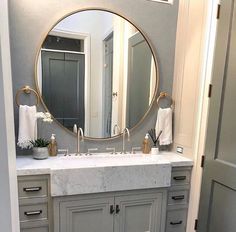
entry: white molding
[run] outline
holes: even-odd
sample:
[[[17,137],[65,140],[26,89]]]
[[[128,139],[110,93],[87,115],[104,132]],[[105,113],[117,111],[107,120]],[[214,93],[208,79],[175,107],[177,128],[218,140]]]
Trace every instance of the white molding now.
[[[0,173],[0,230],[6,232],[19,232],[19,219],[18,196],[17,184],[16,167],[15,137],[14,128],[13,100],[12,91],[11,63],[10,52],[9,34],[8,9],[8,0],[1,0],[0,3],[0,72],[0,107],[1,105],[0,114]]]
[[[211,79],[211,74],[213,58],[215,35],[216,20],[213,19],[216,12],[216,8],[218,1],[204,0],[180,0],[179,4],[179,15],[177,32],[175,68],[173,90],[173,97],[176,101],[175,124],[176,130],[178,134],[175,133],[175,149],[177,145],[184,147],[184,155],[193,159],[194,161],[194,165],[192,173],[191,188],[188,215],[187,232],[195,232],[194,228],[195,218],[197,220],[200,195],[202,172],[202,168],[200,167],[201,157],[204,153],[204,149],[206,133],[208,112],[208,100],[207,96],[208,92],[208,85]],[[185,108],[190,106],[194,113],[192,116],[192,128],[184,134],[179,133],[183,114]],[[194,77],[194,83],[191,85],[185,85],[189,77]],[[186,92],[190,95],[188,100]],[[184,92],[184,88],[188,88],[188,90]],[[190,123],[186,121],[183,123]]]
[[[217,22],[216,18],[218,1],[213,1],[209,0],[204,2],[205,6],[204,12],[205,10],[204,19],[205,23],[203,24],[202,29],[204,33],[203,38],[201,63],[202,63],[199,94],[198,109],[198,115],[197,128],[195,136],[195,145],[194,149],[195,159],[195,166],[192,173],[192,186],[190,197],[190,205],[188,215],[187,232],[194,232],[194,226],[195,220],[198,216],[198,212],[200,196],[202,176],[201,160],[201,156],[204,155],[206,135],[208,116],[208,108],[209,104],[208,93],[208,88],[212,78],[212,73],[214,53],[216,32]]]

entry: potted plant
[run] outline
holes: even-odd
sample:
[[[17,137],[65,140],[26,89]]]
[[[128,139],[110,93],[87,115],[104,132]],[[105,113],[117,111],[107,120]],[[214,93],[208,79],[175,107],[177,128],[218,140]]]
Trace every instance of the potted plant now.
[[[39,159],[39,160],[43,159],[47,159],[49,155],[48,146],[50,142],[47,140],[42,138],[38,138],[38,139],[31,141],[30,141],[33,147],[33,158],[35,159]]]

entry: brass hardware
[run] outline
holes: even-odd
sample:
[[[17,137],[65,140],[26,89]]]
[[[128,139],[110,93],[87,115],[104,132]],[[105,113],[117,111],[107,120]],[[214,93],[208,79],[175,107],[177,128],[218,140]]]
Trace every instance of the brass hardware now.
[[[18,90],[15,97],[15,101],[18,107],[20,106],[19,100],[19,96],[22,92],[26,94],[31,94],[32,91],[35,95],[36,97],[36,106],[38,106],[40,97],[39,96],[39,95],[36,90],[32,89],[30,86],[26,85],[27,86],[24,86],[20,89]]]
[[[169,98],[171,101],[171,106],[172,110],[174,106],[174,102],[172,98],[172,97],[165,92],[160,92],[160,94],[158,98],[157,99],[157,104],[159,104],[160,99],[165,98]]]
[[[126,16],[122,14],[103,7],[102,8],[98,7],[87,7],[80,10],[75,10],[74,12],[70,12],[61,16],[47,32],[47,29],[44,33],[44,36],[42,36],[41,41],[38,46],[37,53],[35,58],[34,77],[36,88],[39,93],[40,93],[40,87],[39,87],[37,74],[38,72],[38,58],[40,54],[42,45],[45,39],[50,32],[60,21],[73,14],[74,13],[83,12],[89,10],[99,10],[104,11],[115,14],[126,20],[136,28],[137,28],[144,38],[145,38],[150,49],[154,60],[154,65],[156,69],[156,82],[154,90],[153,97],[149,105],[149,107],[146,113],[145,114],[135,126],[130,129],[130,131],[133,131],[139,127],[143,122],[152,109],[152,107],[155,103],[155,99],[156,99],[159,82],[160,77],[159,76],[159,68],[157,60],[157,56],[155,52],[153,51],[155,50],[153,45],[151,41],[140,27],[133,23],[131,19],[127,18]],[[118,138],[122,136],[122,133],[119,134],[111,137],[102,138],[98,138],[94,137],[84,136],[84,139],[90,141],[110,141]],[[76,136],[76,133],[73,133],[72,131],[65,127],[56,119],[55,119],[52,114],[52,117],[55,123],[57,123],[60,127],[73,136]],[[45,111],[50,112],[41,95],[41,93],[39,96],[41,103],[45,110]]]

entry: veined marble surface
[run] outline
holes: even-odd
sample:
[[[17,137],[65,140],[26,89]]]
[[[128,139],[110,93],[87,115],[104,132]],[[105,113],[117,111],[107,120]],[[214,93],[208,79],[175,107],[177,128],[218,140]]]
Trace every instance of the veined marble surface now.
[[[171,152],[164,152],[159,155],[148,155],[140,154],[122,155],[98,154],[90,156],[73,156],[49,157],[49,159],[43,160],[35,160],[31,157],[17,157],[17,175],[29,175],[50,174],[51,178],[51,196],[60,196],[80,194],[127,190],[152,188],[169,187],[171,179],[171,168],[181,166],[192,166],[193,162],[189,159]]]

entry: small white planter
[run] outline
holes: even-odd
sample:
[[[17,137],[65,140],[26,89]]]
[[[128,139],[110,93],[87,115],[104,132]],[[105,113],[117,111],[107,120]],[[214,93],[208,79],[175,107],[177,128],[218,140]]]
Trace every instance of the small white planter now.
[[[36,159],[40,160],[45,159],[46,159],[50,156],[49,155],[48,147],[33,147],[33,158]]]

